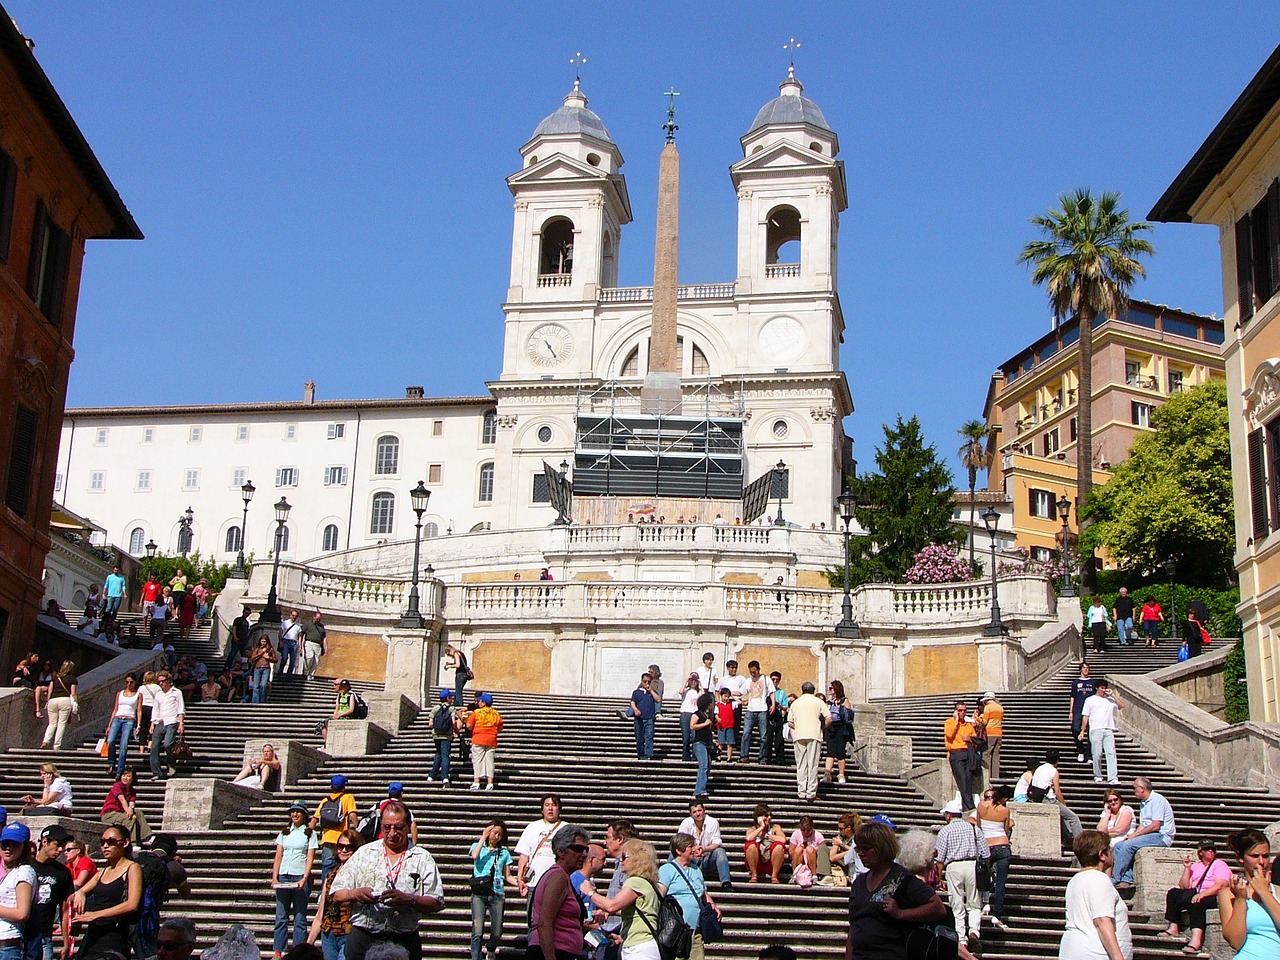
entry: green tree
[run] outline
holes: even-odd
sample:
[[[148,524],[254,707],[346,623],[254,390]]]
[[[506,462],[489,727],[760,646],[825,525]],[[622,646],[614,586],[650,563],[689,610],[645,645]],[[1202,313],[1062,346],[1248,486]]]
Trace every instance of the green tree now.
[[[868,536],[853,538],[851,545],[851,586],[877,579],[900,581],[918,553],[931,543],[957,547],[964,533],[952,522],[954,489],[952,473],[939,459],[934,445],[925,445],[918,419],[914,416],[904,422],[900,415],[893,426],[884,425],[885,443],[875,452],[876,471],[854,479],[851,487],[859,499],[855,517]],[[832,584],[840,584],[843,571],[832,571]]]
[[[971,570],[976,569],[974,535],[976,505],[974,499],[978,470],[988,470],[993,460],[994,450],[988,441],[988,432],[985,424],[982,420],[972,419],[965,422],[958,431],[964,442],[958,451],[962,464],[967,470],[970,499],[969,526],[967,537],[969,544],[969,565]]]
[[[1044,238],[1027,242],[1017,260],[1030,265],[1032,283],[1045,288],[1056,317],[1061,321],[1074,315],[1079,319],[1077,445],[1077,504],[1086,505],[1092,490],[1093,445],[1092,436],[1092,327],[1098,315],[1117,316],[1127,303],[1129,289],[1146,271],[1137,258],[1154,254],[1154,246],[1137,234],[1151,229],[1150,224],[1130,221],[1128,209],[1119,209],[1120,194],[1107,192],[1095,199],[1086,187],[1059,196],[1061,209],[1050,209],[1045,216],[1034,217],[1029,221],[1043,232]],[[1081,574],[1087,587],[1092,586],[1094,569],[1091,555]],[[1082,534],[1088,522],[1082,517],[1080,525]]]
[[[1234,517],[1226,387],[1222,380],[1211,380],[1188,392],[1173,395],[1151,414],[1152,431],[1137,437],[1128,460],[1118,466],[1111,481],[1094,492],[1082,515],[1093,520],[1081,539],[1088,552],[1103,546],[1122,567],[1132,571],[1155,570],[1167,559],[1175,559],[1178,580],[1183,584],[1220,588],[1234,585]]]

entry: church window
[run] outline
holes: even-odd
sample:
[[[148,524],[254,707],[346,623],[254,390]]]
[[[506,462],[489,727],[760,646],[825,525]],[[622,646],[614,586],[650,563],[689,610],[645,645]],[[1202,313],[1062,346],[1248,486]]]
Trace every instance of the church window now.
[[[691,374],[694,376],[710,376],[710,367],[706,356],[702,350],[695,344],[692,348],[691,361]]]
[[[437,537],[439,534],[439,528],[437,522],[431,521],[424,525],[424,536],[429,539]]]
[[[492,502],[494,498],[494,481],[495,471],[493,463],[487,463],[482,465],[480,469],[477,499],[481,502]]]
[[[566,218],[554,218],[544,225],[542,231],[539,275],[568,275],[572,273],[574,238],[574,224]]]
[[[782,419],[778,419],[773,423],[772,432],[775,439],[785,439],[789,433],[789,426],[786,420]]]
[[[488,445],[496,443],[496,411],[490,410],[485,412],[482,423],[482,436],[481,443]]]
[[[395,497],[393,493],[383,492],[374,495],[372,503],[370,530],[370,534],[391,534],[394,529]]]
[[[549,443],[553,435],[552,429],[548,426],[543,425],[538,431],[537,435],[539,442],[544,444]]]
[[[620,377],[636,377],[640,375],[639,370],[639,348],[636,347],[628,354],[622,365],[620,372]]]
[[[227,528],[225,540],[224,552],[230,553],[237,552],[242,549],[241,528],[235,524]]]
[[[393,436],[387,435],[378,438],[376,446],[375,475],[393,475],[398,473],[399,439]]]
[[[770,212],[766,221],[766,265],[799,264],[801,259],[801,220],[799,212],[792,206],[780,206]]]
[[[322,552],[332,552],[337,550],[339,546],[339,531],[336,524],[329,524],[324,527],[322,534]]]
[[[145,549],[144,543],[146,535],[143,527],[136,527],[131,530],[129,541],[129,553],[136,557],[141,555]]]
[[[533,474],[532,495],[532,503],[537,504],[546,504],[550,503],[550,496],[549,487],[545,473],[540,471]]]

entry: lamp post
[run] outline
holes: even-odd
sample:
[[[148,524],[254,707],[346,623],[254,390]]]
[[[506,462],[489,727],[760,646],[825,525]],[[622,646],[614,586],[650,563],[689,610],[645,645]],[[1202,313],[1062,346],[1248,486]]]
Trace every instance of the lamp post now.
[[[1062,522],[1062,550],[1063,574],[1060,595],[1064,597],[1073,597],[1077,595],[1071,580],[1070,562],[1069,517],[1071,503],[1064,493],[1057,502],[1057,509]]]
[[[1170,611],[1171,637],[1175,643],[1180,639],[1176,611],[1176,600],[1174,590],[1174,579],[1176,571],[1176,561],[1171,558],[1163,562],[1163,567],[1168,579],[1170,590]]]
[[[422,517],[426,510],[430,494],[422,480],[410,493],[412,508],[416,516],[413,566],[411,588],[408,603],[408,608],[402,616],[400,622],[401,628],[420,629],[424,626],[424,620],[420,612],[419,577],[419,566],[422,523]]]
[[[786,463],[780,459],[775,468],[775,483],[778,501],[777,514],[773,522],[773,526],[785,526],[785,521],[783,515],[782,500],[783,496],[782,487],[782,477],[786,475]]]
[[[247,512],[256,490],[251,481],[248,481],[241,486],[243,506],[242,523],[240,531],[240,540],[238,556],[236,565],[232,572],[232,577],[244,578],[246,574],[244,546],[246,537],[247,525]]]
[[[192,539],[193,509],[189,506],[179,518],[179,526],[178,545],[179,553],[185,557],[190,550]]]
[[[147,576],[151,576],[151,562],[154,558],[158,548],[153,539],[149,539],[145,546],[146,556],[147,562],[143,564],[143,568],[144,572]]]
[[[560,500],[557,510],[557,517],[553,524],[558,526],[569,525],[568,512],[569,506],[566,500]],[[559,479],[562,485],[566,479],[569,465],[566,459],[561,461],[559,473]]]
[[[844,561],[842,616],[835,629],[836,637],[851,639],[861,638],[858,624],[853,620],[850,587],[850,558],[851,528],[857,503],[856,495],[846,486],[844,490],[837,498],[838,513],[843,525]]]
[[[998,594],[996,564],[996,532],[1000,514],[990,505],[981,516],[985,526],[991,537],[991,623],[983,630],[983,635],[992,637],[1004,635],[1006,630],[1001,618],[1001,613],[998,601]]]
[[[277,525],[271,583],[266,604],[259,617],[258,623],[277,624],[281,623],[282,618],[277,603],[278,570],[280,558],[282,534],[283,528],[288,518],[291,507],[283,495],[275,505],[275,518]]]

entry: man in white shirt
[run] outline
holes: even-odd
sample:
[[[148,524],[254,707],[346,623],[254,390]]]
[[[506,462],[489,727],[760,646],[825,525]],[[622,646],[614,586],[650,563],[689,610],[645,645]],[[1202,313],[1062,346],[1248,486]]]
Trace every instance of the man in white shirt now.
[[[768,706],[774,692],[774,687],[769,677],[762,675],[759,661],[753,660],[748,663],[749,676],[747,680],[745,696],[746,710],[741,746],[742,762],[749,762],[752,731],[757,731],[759,737],[758,762],[764,763],[766,750]]]
[[[1173,810],[1167,800],[1153,789],[1152,781],[1146,777],[1139,777],[1134,782],[1134,794],[1141,803],[1139,816],[1140,826],[1127,838],[1115,841],[1113,845],[1114,862],[1111,881],[1118,887],[1132,887],[1134,883],[1133,865],[1137,850],[1147,846],[1171,846],[1177,834]]]
[[[1118,785],[1117,758],[1115,746],[1116,715],[1124,706],[1120,699],[1112,693],[1107,680],[1099,679],[1094,695],[1086,699],[1082,711],[1082,735],[1087,734],[1091,745],[1094,779],[1095,783],[1102,783],[1102,759],[1105,752],[1108,783]]]
[[[719,687],[720,675],[714,670],[714,655],[707,651],[702,658],[703,667],[697,672],[702,690],[718,691]]]
[[[827,712],[827,705],[815,695],[815,685],[807,680],[802,685],[802,695],[791,703],[788,715],[788,727],[792,730],[793,747],[795,757],[798,798],[809,801],[816,800],[818,789],[818,772],[823,722]]]
[[[677,832],[694,837],[694,858],[691,864],[706,873],[707,866],[714,866],[722,889],[731,889],[732,885],[729,864],[726,851],[723,845],[719,822],[714,818],[707,815],[704,804],[696,800],[689,803],[690,816],[684,819]]]
[[[279,644],[279,675],[291,674],[295,672],[298,663],[299,653],[299,646],[303,633],[303,626],[299,619],[299,610],[292,610],[288,619],[281,625]]]
[[[166,671],[161,671],[157,678],[161,690],[155,696],[150,728],[151,740],[150,767],[154,778],[158,780],[167,779],[168,771],[169,753],[177,736],[184,735],[185,704],[181,691],[173,687],[172,676]],[[160,759],[163,750],[166,764],[162,767]]]

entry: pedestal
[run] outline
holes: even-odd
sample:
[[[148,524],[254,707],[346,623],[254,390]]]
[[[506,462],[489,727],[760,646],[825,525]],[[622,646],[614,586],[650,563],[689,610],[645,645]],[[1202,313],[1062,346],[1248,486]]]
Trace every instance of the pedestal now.
[[[428,681],[427,654],[429,645],[426,627],[409,629],[393,629],[384,634],[387,643],[386,678],[384,689],[387,694],[407,696],[414,704],[421,705],[427,703]]]
[[[162,829],[167,832],[198,832],[222,828],[228,820],[270,799],[272,795],[264,791],[236,785],[213,778],[175,778],[167,781]]]
[[[367,756],[381,752],[392,738],[391,732],[379,725],[368,720],[334,720],[329,723],[326,739],[325,752],[335,758]]]

